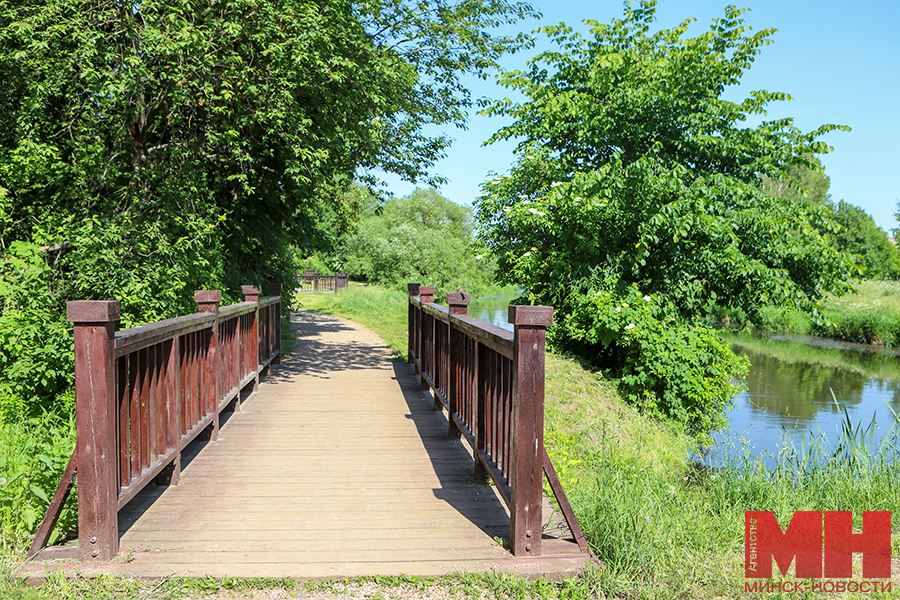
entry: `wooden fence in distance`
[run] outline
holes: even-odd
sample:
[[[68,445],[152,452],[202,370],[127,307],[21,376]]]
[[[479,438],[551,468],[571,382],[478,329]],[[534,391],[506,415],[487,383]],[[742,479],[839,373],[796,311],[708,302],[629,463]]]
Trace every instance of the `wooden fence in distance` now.
[[[261,298],[259,286],[243,286],[244,302],[220,309],[221,291],[211,290],[194,292],[198,308],[198,313],[115,332],[120,315],[119,301],[78,301],[67,303],[68,320],[74,323],[77,446],[28,554],[33,556],[46,544],[77,473],[79,550],[83,560],[109,561],[118,551],[118,511],[153,479],[163,478],[174,485],[180,477],[180,452],[205,430],[214,440],[218,434],[219,413],[233,401],[239,409],[241,390],[246,386],[258,387],[260,375],[272,364],[280,363],[281,284],[270,285],[271,296]]]
[[[334,292],[347,287],[349,278],[347,273],[340,273],[333,275],[321,275],[313,270],[306,270],[300,278],[300,292],[308,292],[327,291]]]
[[[515,556],[541,556],[543,475],[547,479],[570,529],[582,552],[589,552],[586,541],[545,449],[543,439],[545,332],[552,323],[553,307],[535,306],[509,306],[509,320],[514,326],[513,333],[468,316],[469,295],[455,292],[447,294],[449,308],[433,303],[434,287],[409,284],[409,358],[434,396],[436,409],[448,410],[450,434],[463,437],[473,449],[476,477],[491,476],[510,512],[510,548]]]

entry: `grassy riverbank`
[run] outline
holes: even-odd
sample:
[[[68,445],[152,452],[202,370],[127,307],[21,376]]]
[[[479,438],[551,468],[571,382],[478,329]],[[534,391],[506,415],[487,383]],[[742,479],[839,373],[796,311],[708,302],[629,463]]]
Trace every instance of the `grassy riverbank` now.
[[[821,319],[816,320],[806,313],[773,307],[764,308],[761,312],[760,328],[766,331],[824,337],[859,343],[878,344],[900,347],[900,282],[888,281],[863,281],[858,284],[856,292],[840,297],[827,297],[823,305]]]
[[[838,352],[833,349],[828,349],[789,339],[772,340],[766,335],[761,336],[748,331],[737,332],[720,330],[720,337],[727,342],[754,352],[777,358],[782,363],[802,363],[855,372],[870,378],[900,379],[900,358],[892,351],[875,351],[881,349],[873,348],[871,352],[865,353],[853,350]]]

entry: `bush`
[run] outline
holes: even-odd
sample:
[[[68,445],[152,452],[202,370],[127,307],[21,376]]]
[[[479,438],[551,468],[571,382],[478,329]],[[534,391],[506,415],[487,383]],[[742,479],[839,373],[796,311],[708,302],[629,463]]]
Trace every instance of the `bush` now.
[[[0,410],[0,420],[9,422],[40,415],[43,411],[51,409],[57,396],[71,385],[74,369],[71,334],[62,310],[52,271],[45,261],[45,256],[35,244],[13,241],[0,263],[0,297],[4,298],[0,310]]]
[[[701,444],[710,442],[709,432],[726,425],[725,414],[742,385],[740,381],[746,374],[748,366],[746,359],[736,356],[711,328],[682,321],[661,295],[642,295],[636,286],[618,286],[608,279],[585,292],[572,293],[561,314],[567,315],[552,332],[550,340],[557,348],[566,346],[569,339],[583,345],[582,352],[593,356],[597,364],[611,370],[619,379],[619,392],[628,401],[655,416],[671,418],[687,425]]]
[[[54,413],[45,413],[41,416],[14,423],[0,421],[0,544],[8,550],[20,550],[25,547],[36,530],[60,481],[62,474],[75,447],[75,427],[74,418],[63,419]],[[55,543],[73,529],[77,523],[77,511],[76,492],[73,488],[56,527],[50,538],[50,544]],[[74,402],[72,391],[66,394]]]

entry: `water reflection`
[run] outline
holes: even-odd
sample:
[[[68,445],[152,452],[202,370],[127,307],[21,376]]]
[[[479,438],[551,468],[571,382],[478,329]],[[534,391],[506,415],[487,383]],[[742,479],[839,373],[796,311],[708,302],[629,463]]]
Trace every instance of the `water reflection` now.
[[[846,350],[793,349],[789,346],[769,348],[772,354],[735,346],[736,353],[749,357],[751,366],[747,381],[747,390],[736,399],[735,406],[727,415],[733,433],[747,440],[755,457],[768,452],[775,454],[785,434],[797,446],[804,434],[823,432],[834,443],[845,419],[844,407],[854,423],[860,420],[864,427],[874,419],[878,427],[875,434],[876,445],[885,436],[894,420],[888,404],[900,413],[900,359],[890,355],[865,355]],[[718,441],[730,438],[730,433],[716,435]],[[792,352],[800,356],[790,357]]]
[[[505,329],[509,331],[513,331],[513,327],[508,321],[508,310],[509,302],[517,297],[518,294],[503,295],[483,298],[472,298],[468,309],[467,314],[475,318]]]

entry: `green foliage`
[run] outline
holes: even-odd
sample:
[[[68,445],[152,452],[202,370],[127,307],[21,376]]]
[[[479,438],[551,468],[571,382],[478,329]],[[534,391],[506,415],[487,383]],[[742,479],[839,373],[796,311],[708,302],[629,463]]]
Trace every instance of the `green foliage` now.
[[[33,244],[18,241],[12,242],[0,266],[0,366],[0,422],[33,417],[50,408],[58,395],[72,385],[74,368],[71,337],[68,324],[64,321],[53,270],[47,264],[48,253]]]
[[[47,508],[75,446],[75,429],[74,418],[62,419],[50,413],[15,423],[0,421],[0,548],[15,549],[22,547],[35,532]],[[51,544],[68,534],[77,523],[76,502],[76,493],[73,489],[50,539]]]
[[[811,319],[807,313],[797,310],[774,306],[766,306],[759,310],[758,326],[765,331],[803,335],[809,334],[812,327]]]
[[[456,286],[477,295],[491,290],[495,264],[484,247],[474,241],[471,209],[454,203],[434,190],[418,188],[404,198],[389,200],[380,210],[362,221],[357,230],[343,239],[334,262],[336,270],[344,270],[357,279],[405,288],[407,283],[414,282],[435,286],[440,294],[456,290]]]
[[[721,422],[721,416],[701,417],[703,401],[713,413],[726,405],[697,379],[687,373],[681,381],[696,381],[697,393],[685,404],[663,399],[692,393],[646,363],[638,370],[637,363],[659,357],[649,351],[641,358],[618,340],[624,333],[608,326],[601,312],[580,295],[610,290],[607,283],[660,299],[660,313],[648,315],[643,330],[661,332],[656,342],[698,353],[693,359],[711,370],[713,380],[721,380],[739,364],[691,321],[716,309],[739,311],[742,318],[755,319],[761,307],[772,304],[811,311],[826,293],[846,291],[853,268],[822,234],[838,230],[825,208],[765,194],[763,177],[782,179],[790,166],[809,162],[803,157],[830,150],[817,137],[840,126],[826,125],[811,133],[800,132],[788,118],[764,122],[755,128],[741,125],[750,116],[764,113],[769,102],[790,99],[786,94],[758,91],[739,104],[720,98],[726,87],[737,83],[770,38],[771,29],[748,35],[739,9],[729,7],[704,35],[685,39],[688,22],[651,34],[655,1],[626,6],[625,16],[604,26],[590,20],[591,34],[585,38],[563,25],[543,28],[560,49],[547,51],[531,61],[528,71],[503,73],[499,82],[527,97],[521,104],[502,99],[487,106],[485,113],[515,119],[491,139],[519,138],[518,159],[508,175],[487,181],[475,207],[485,241],[499,259],[498,280],[525,284],[527,302],[556,305],[560,347],[577,332],[606,332],[583,336],[581,351],[625,376],[624,385],[642,385],[658,379],[668,390],[650,390],[657,408],[676,418],[700,418],[695,427]],[[566,325],[577,307],[579,326]]]
[[[873,218],[863,209],[842,200],[834,206],[835,219],[842,227],[833,234],[834,245],[842,251],[852,255],[855,262],[864,269],[863,277],[870,279],[900,279],[900,250],[889,241],[886,233],[876,225]]]
[[[900,284],[893,281],[861,281],[854,292],[840,297],[828,296],[820,311],[812,315],[778,306],[763,307],[755,324],[764,331],[797,334],[808,334],[850,342],[894,346],[900,346]]]
[[[685,326],[666,303],[665,295],[642,295],[636,286],[616,286],[614,281],[608,279],[567,297],[568,303],[560,307],[566,318],[550,338],[558,347],[573,342],[582,344],[585,349],[600,349],[594,361],[610,366],[619,381],[619,392],[627,400],[656,417],[669,417],[691,425],[701,443],[705,444],[711,441],[705,433],[726,426],[725,412],[742,386],[740,382],[746,375],[749,363],[732,352],[711,329],[701,325]]]
[[[805,155],[796,162],[787,165],[781,178],[763,176],[761,183],[761,189],[768,195],[780,197],[800,202],[801,201],[820,206],[826,203],[830,197],[828,190],[830,186],[830,178],[824,173],[824,169],[819,158],[813,155]]]

